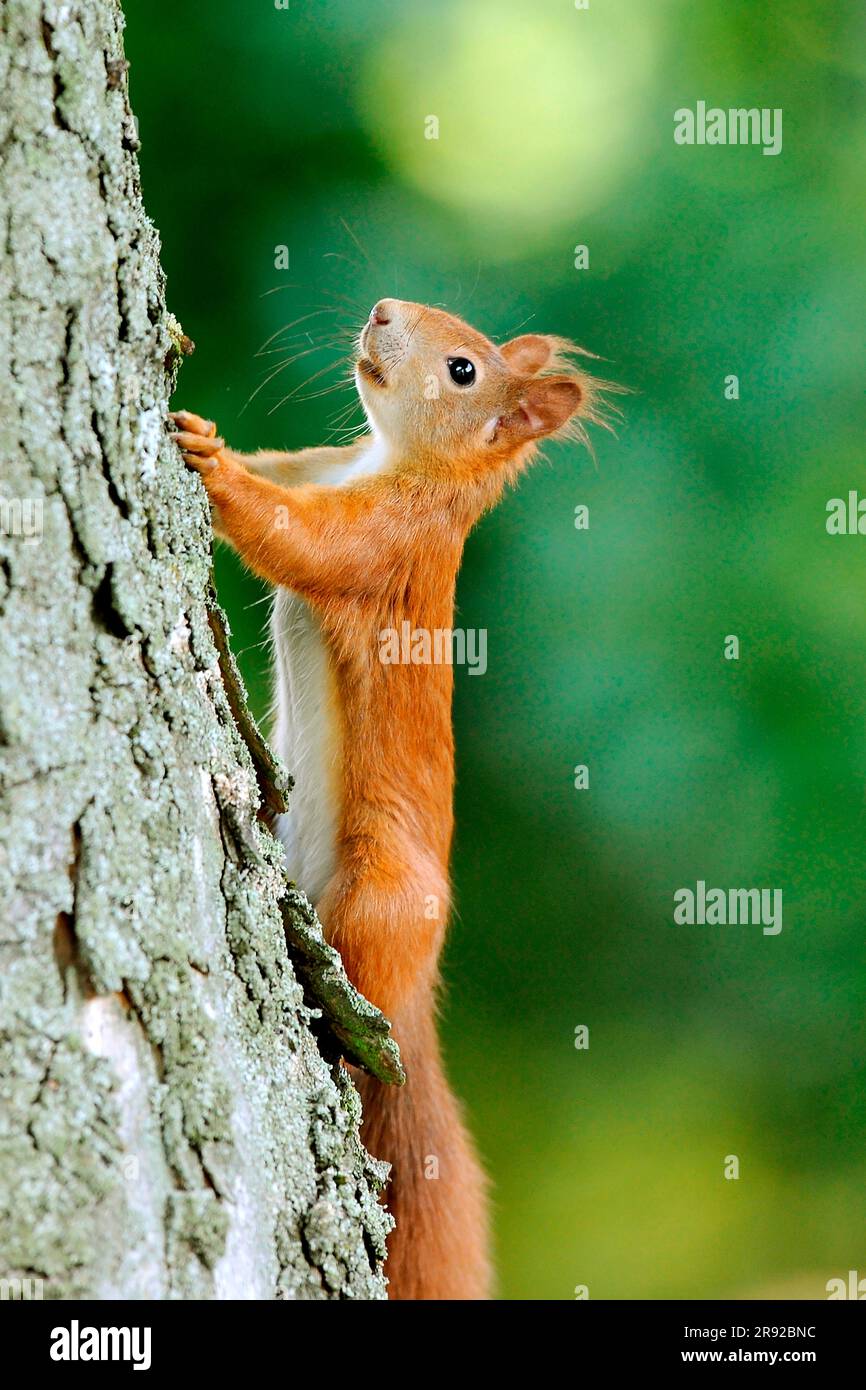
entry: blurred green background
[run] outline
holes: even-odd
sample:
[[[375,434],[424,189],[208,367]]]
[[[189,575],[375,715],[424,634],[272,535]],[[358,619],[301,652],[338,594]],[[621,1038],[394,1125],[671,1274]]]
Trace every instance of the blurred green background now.
[[[484,680],[457,671],[456,918],[446,956],[446,1052],[493,1181],[503,1297],[569,1299],[582,1283],[594,1298],[824,1295],[826,1280],[866,1264],[864,1021],[866,1014],[866,537],[827,535],[826,501],[866,486],[862,441],[866,25],[861,4],[804,0],[592,0],[587,12],[567,0],[296,0],[178,6],[168,0],[126,0],[133,105],[140,121],[145,201],[162,234],[171,306],[198,349],[183,369],[178,403],[210,416],[238,449],[321,444],[360,419],[350,387],[326,394],[352,330],[380,295],[442,303],[496,338],[529,328],[569,335],[605,358],[599,369],[632,389],[617,438],[595,432],[597,458],[558,444],[470,539],[459,586],[459,623],[489,630],[489,668]],[[672,112],[696,104],[783,108],[784,150],[773,159],[756,147],[677,147]],[[712,885],[782,888],[785,928],[673,926],[673,892],[702,878]],[[264,718],[269,700],[266,592],[222,550],[217,575],[254,706]],[[256,355],[287,323],[324,309],[275,340],[278,353]],[[723,660],[725,635],[740,636],[740,661]],[[590,530],[574,530],[574,506],[590,506]],[[589,790],[574,789],[574,765],[590,766]],[[288,342],[309,353],[264,382],[288,357]],[[740,1181],[723,1178],[727,1154],[740,1157]],[[724,399],[727,375],[740,377],[740,400]],[[589,1050],[574,1048],[576,1026],[590,1027]],[[589,246],[589,269],[575,269],[575,246]],[[439,140],[424,139],[427,116],[440,118]],[[278,245],[289,247],[290,270],[274,268]]]

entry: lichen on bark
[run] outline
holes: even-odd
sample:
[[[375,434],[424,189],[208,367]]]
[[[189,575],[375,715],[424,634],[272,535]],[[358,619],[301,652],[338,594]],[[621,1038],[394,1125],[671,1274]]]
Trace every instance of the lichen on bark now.
[[[142,207],[122,45],[122,15],[116,0],[6,0],[0,12],[0,460],[0,1249],[0,1277],[41,1277],[46,1297],[383,1298],[382,1260],[389,1219],[377,1200],[385,1172],[359,1145],[359,1097],[337,1059],[340,1051],[387,1078],[400,1080],[399,1061],[384,1020],[352,990],[303,897],[287,889],[279,850],[262,819],[289,787],[250,719],[211,587],[211,529],[200,483],[186,472],[166,430],[167,403],[183,342],[166,308],[157,237]],[[15,528],[24,504],[42,527]]]

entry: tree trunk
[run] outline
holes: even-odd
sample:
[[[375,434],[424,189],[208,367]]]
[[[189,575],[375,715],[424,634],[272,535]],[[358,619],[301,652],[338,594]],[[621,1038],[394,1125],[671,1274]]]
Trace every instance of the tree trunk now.
[[[384,1173],[358,1143],[358,1096],[338,1059],[344,1054],[385,1079],[399,1080],[399,1062],[384,1019],[352,990],[305,900],[285,883],[280,853],[260,814],[283,805],[289,780],[274,764],[249,715],[211,586],[211,528],[200,482],[186,471],[166,431],[167,398],[185,341],[165,307],[157,235],[143,213],[121,38],[122,16],[116,0],[5,0],[0,13],[0,224],[0,916],[0,1279],[40,1280],[44,1297],[382,1298],[386,1216],[377,1199]]]

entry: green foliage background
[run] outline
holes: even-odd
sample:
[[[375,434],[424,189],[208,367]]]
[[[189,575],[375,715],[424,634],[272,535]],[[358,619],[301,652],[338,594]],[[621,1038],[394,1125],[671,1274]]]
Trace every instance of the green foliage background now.
[[[311,396],[339,373],[304,383],[344,349],[320,345],[250,396],[289,354],[255,355],[267,338],[301,315],[299,349],[356,326],[383,294],[445,304],[496,338],[528,327],[570,335],[607,359],[600,369],[632,388],[618,438],[595,434],[596,457],[557,445],[470,539],[459,587],[459,623],[489,629],[489,671],[482,680],[457,672],[458,828],[453,868],[459,909],[447,954],[444,1028],[451,1068],[493,1177],[503,1297],[567,1299],[584,1283],[594,1298],[822,1295],[828,1278],[866,1265],[864,1006],[866,711],[865,538],[826,534],[826,501],[863,488],[864,13],[854,1],[596,0],[583,12],[569,0],[290,0],[215,0],[197,6],[126,0],[133,103],[140,121],[146,202],[163,235],[170,303],[198,350],[183,368],[179,403],[211,416],[238,449],[323,443],[352,392]],[[672,926],[673,892],[702,878],[712,885],[782,887],[785,930]],[[784,150],[774,159],[754,147],[677,147],[672,112],[697,103],[783,108]],[[217,574],[256,711],[263,716],[269,700],[265,591],[222,551]],[[590,790],[573,789],[575,764],[589,764]],[[576,504],[590,506],[590,531],[573,529]],[[742,642],[738,663],[721,656],[728,633]],[[722,1177],[727,1154],[740,1156],[740,1181]],[[723,398],[728,373],[740,376],[740,401]],[[589,245],[590,269],[574,269],[575,245]],[[276,245],[289,246],[291,270],[275,270]],[[589,1051],[574,1049],[577,1025],[590,1027]],[[423,138],[428,114],[440,118],[439,141]]]

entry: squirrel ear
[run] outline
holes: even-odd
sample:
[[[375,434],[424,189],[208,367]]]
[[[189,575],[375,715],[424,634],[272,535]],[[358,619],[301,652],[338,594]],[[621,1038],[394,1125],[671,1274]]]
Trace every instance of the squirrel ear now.
[[[501,346],[500,351],[512,369],[522,375],[535,375],[549,363],[556,349],[556,340],[539,334],[527,334],[515,338]]]
[[[552,434],[564,426],[579,409],[583,399],[584,393],[579,383],[569,377],[550,377],[531,382],[515,410],[497,420],[496,435],[507,435],[517,442],[526,442]]]

